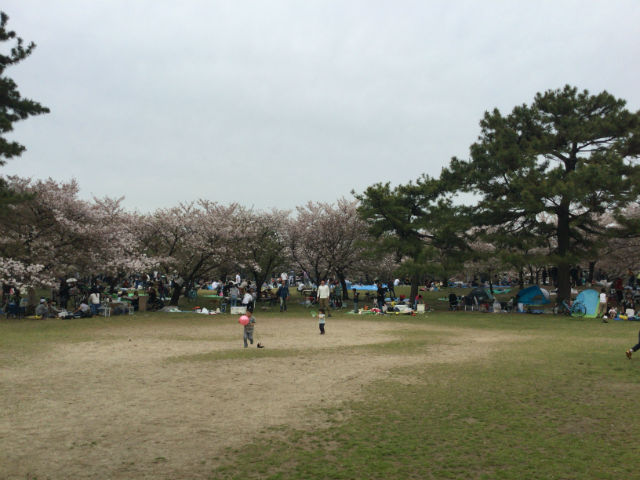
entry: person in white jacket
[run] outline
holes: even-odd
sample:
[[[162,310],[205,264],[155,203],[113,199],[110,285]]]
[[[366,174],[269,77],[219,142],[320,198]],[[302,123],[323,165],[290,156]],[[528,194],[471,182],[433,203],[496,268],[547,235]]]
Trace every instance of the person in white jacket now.
[[[318,308],[323,309],[327,312],[329,312],[329,305],[330,289],[323,279],[317,289],[317,294]]]

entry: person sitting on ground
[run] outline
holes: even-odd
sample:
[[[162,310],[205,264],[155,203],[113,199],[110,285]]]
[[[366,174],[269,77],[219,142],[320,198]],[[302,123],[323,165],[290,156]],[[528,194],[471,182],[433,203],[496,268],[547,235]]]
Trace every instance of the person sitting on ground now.
[[[35,310],[35,315],[39,316],[43,319],[48,318],[49,316],[49,310],[48,306],[47,301],[43,298],[37,306]]]
[[[52,317],[58,317],[60,313],[67,311],[59,307],[59,306],[55,301],[51,301],[49,302],[48,303],[49,311],[49,315]]]
[[[83,301],[82,301],[78,307],[72,314],[76,317],[85,318],[89,318],[93,315],[91,315],[91,310],[88,304]]]

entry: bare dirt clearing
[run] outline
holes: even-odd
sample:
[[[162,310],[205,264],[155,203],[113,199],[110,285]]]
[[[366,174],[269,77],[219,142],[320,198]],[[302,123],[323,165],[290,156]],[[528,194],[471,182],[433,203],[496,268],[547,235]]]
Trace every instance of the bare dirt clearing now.
[[[455,362],[485,356],[503,342],[518,341],[519,337],[496,336],[492,333],[465,329],[433,329],[444,341],[417,354],[395,355],[365,352],[354,347],[391,341],[404,333],[419,330],[429,331],[431,327],[377,321],[329,320],[325,337],[318,334],[316,324],[309,319],[269,319],[262,321],[258,317],[257,338],[267,345],[262,358],[252,349],[242,350],[241,329],[236,323],[204,320],[202,325],[182,327],[178,324],[156,326],[131,324],[101,331],[91,342],[59,343],[0,371],[0,478],[206,478],[225,448],[244,445],[267,427],[282,425],[303,428],[322,426],[324,419],[308,414],[310,407],[334,406],[357,397],[364,385],[379,378],[390,378],[393,367],[432,362]],[[223,352],[235,353],[234,359],[224,358]],[[270,356],[273,350],[284,351],[282,356]],[[210,352],[220,353],[220,358],[205,356]]]

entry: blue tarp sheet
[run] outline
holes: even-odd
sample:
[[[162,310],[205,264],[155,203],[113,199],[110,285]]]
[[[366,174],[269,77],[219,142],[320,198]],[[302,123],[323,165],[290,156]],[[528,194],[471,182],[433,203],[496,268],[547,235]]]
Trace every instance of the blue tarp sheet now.
[[[347,288],[349,290],[355,289],[361,291],[359,290],[368,291],[377,291],[377,285],[373,284],[374,285],[353,284],[349,283],[351,282],[346,282]],[[381,285],[385,288],[387,287],[387,284],[385,284]]]

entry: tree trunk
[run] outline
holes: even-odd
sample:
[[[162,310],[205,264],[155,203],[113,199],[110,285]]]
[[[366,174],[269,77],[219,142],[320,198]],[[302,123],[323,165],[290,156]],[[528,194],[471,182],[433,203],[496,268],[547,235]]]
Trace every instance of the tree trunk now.
[[[343,300],[347,300],[349,299],[348,292],[346,284],[346,280],[344,274],[340,272],[336,272],[340,283],[342,287],[342,298]]]
[[[567,255],[569,251],[569,210],[567,205],[563,201],[557,212],[557,224],[558,262],[558,282],[557,303],[570,300],[571,296],[570,264],[567,260]]]
[[[256,272],[252,272],[256,286],[257,291],[256,292],[257,297],[255,298],[260,299],[262,296],[261,287],[264,282],[265,282],[268,275],[263,273],[260,277],[260,274]]]
[[[419,286],[419,279],[417,275],[413,275],[412,277],[411,275],[411,283],[410,298],[412,302],[415,299],[418,294]]]
[[[320,284],[321,280],[322,280],[321,275],[317,267],[318,266],[314,267],[314,278],[311,280],[315,283],[316,287],[321,285]]]

